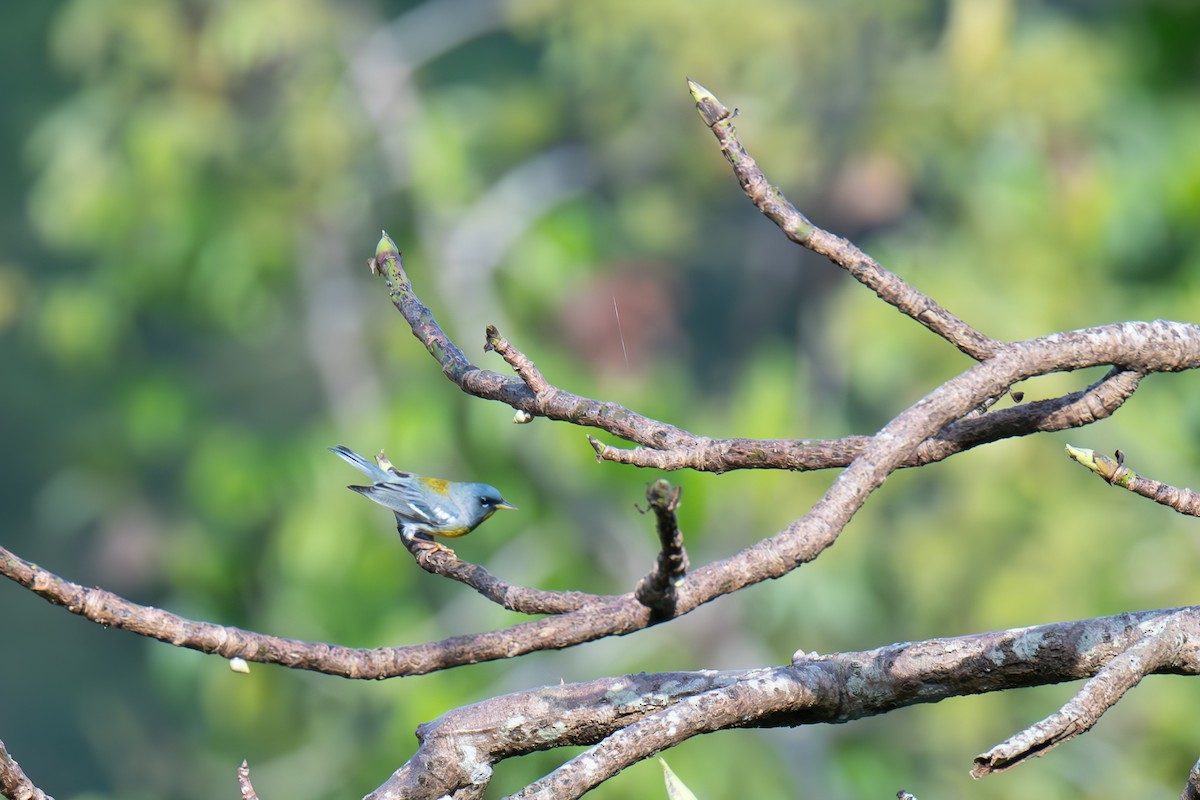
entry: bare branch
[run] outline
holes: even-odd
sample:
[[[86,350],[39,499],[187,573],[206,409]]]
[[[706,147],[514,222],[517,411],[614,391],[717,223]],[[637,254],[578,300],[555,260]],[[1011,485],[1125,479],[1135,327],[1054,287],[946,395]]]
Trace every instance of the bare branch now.
[[[1116,369],[1084,390],[1051,399],[1036,401],[958,420],[922,443],[900,466],[916,467],[942,460],[963,451],[1006,438],[1081,427],[1111,416],[1138,388],[1142,375],[1136,371]],[[852,436],[834,440],[758,439],[712,439],[697,436],[694,444],[670,449],[639,448],[623,449],[604,444],[590,435],[589,440],[599,459],[624,464],[664,470],[692,469],[698,471],[723,472],[740,469],[777,469],[804,471],[846,467],[870,441],[869,436]]]
[[[31,782],[18,764],[8,753],[2,740],[0,742],[0,794],[11,800],[54,800]]]
[[[676,615],[683,614],[701,604],[754,583],[781,576],[816,557],[833,542],[867,497],[927,439],[1021,380],[1051,372],[1117,364],[1122,372],[1140,375],[1157,371],[1176,371],[1200,367],[1200,326],[1158,320],[1151,322],[1132,322],[1054,334],[1043,338],[1003,345],[988,359],[942,385],[901,414],[873,437],[815,506],[781,532],[729,558],[698,569],[677,593]],[[444,372],[468,392],[547,417],[600,427],[625,438],[660,448],[672,446],[669,439],[695,438],[683,431],[637,415],[613,404],[599,404],[559,390],[547,391],[539,400],[525,383],[490,373],[491,379],[471,381],[484,371],[444,355],[451,344],[413,293],[391,240],[385,236],[372,264],[387,277],[395,305],[405,315],[416,336],[438,357]],[[543,638],[538,647],[564,647],[597,637],[628,632],[627,625],[644,626],[652,621],[619,599],[608,606],[617,623],[606,631],[602,617],[589,617],[593,625],[571,628],[563,640]],[[604,613],[593,607],[575,613]],[[517,649],[527,653],[524,642]]]
[[[540,401],[550,392],[556,391],[548,383],[531,360],[508,342],[509,341],[500,335],[498,329],[493,325],[488,325],[485,332],[486,339],[484,348],[485,352],[494,351],[502,357],[513,369]]]
[[[482,566],[459,559],[453,550],[428,540],[404,535],[402,524],[398,521],[401,541],[414,557],[418,565],[428,572],[460,582],[474,589],[486,598],[508,610],[520,613],[537,615],[546,614],[557,615],[579,610],[587,606],[619,599],[617,595],[600,595],[575,591],[545,591],[510,584],[494,576]]]
[[[676,598],[675,587],[683,583],[689,564],[676,514],[682,489],[660,479],[647,487],[647,499],[656,516],[658,534],[660,542],[660,551],[651,573],[640,581],[633,595],[642,603],[652,610],[652,620],[672,618],[675,614]]]
[[[1179,642],[1173,656],[1142,664],[1154,672],[1200,675],[1200,606],[1131,614],[914,643],[902,643],[863,652],[826,655],[797,653],[792,666],[738,671],[643,674],[553,686],[497,697],[456,709],[418,728],[419,748],[409,761],[367,798],[381,800],[482,796],[495,764],[509,757],[567,745],[591,747],[513,797],[574,799],[631,764],[700,733],[735,727],[773,727],[847,721],[953,697],[1075,680],[1099,674],[1124,653],[1160,635]]]
[[[1180,488],[1158,481],[1142,477],[1123,465],[1123,455],[1116,461],[1091,449],[1079,448],[1067,445],[1066,450],[1070,457],[1101,477],[1109,484],[1121,487],[1173,509],[1182,514],[1190,516],[1200,516],[1200,493],[1187,488]]]
[[[238,781],[241,794],[242,800],[259,800],[250,780],[248,761],[244,760],[237,771]]]
[[[984,754],[976,757],[972,775],[977,778],[1006,770],[1031,758],[1041,756],[1057,745],[1091,729],[1102,714],[1118,702],[1122,696],[1146,675],[1171,670],[1196,657],[1195,643],[1187,640],[1197,632],[1197,617],[1191,610],[1185,609],[1162,617],[1138,629],[1139,639],[1125,646],[1104,665],[1059,712],[1034,725]]]
[[[511,796],[512,800],[555,800],[578,797],[633,764],[697,735],[735,727],[754,727],[761,721],[777,715],[788,715],[802,709],[812,710],[836,696],[837,687],[827,681],[827,676],[804,673],[798,669],[784,667],[743,672],[732,681],[703,692],[676,699],[667,706],[626,724],[587,751],[571,759],[553,772]]]
[[[1134,390],[1141,375],[1156,371],[1173,371],[1195,368],[1198,327],[1158,319],[1153,322],[1131,322],[1055,334],[1038,339],[1004,345],[984,363],[1011,373],[1007,380],[990,386],[970,407],[938,420],[925,439],[1004,392],[1018,381],[1050,372],[1104,365],[1117,366],[1111,382],[1103,381],[1081,395],[1008,409],[999,426],[989,421],[981,424],[996,437],[1016,420],[1053,419],[1046,426],[1070,426],[1106,415]],[[526,383],[474,367],[440,329],[429,311],[415,296],[392,240],[385,235],[379,245],[372,267],[386,277],[394,304],[404,314],[414,334],[440,363],[444,373],[467,393],[502,402],[530,414],[602,429],[627,440],[660,450],[694,447],[705,441],[683,430],[637,414],[618,405],[587,399],[547,385],[537,396]],[[491,328],[488,341],[493,347],[500,342],[510,355],[515,351]],[[909,445],[900,463],[913,456],[921,441]],[[1136,352],[1134,346],[1159,348],[1158,352]],[[1040,367],[1029,361],[1034,351],[1039,351]],[[753,459],[761,461],[760,449],[751,445]],[[1156,344],[1141,340],[1148,334],[1155,338]],[[593,447],[602,452],[604,447],[593,439]],[[941,393],[949,383],[929,396]],[[982,419],[1005,413],[993,412]],[[1022,432],[1020,428],[1003,436]]]
[[[1200,326],[1160,320],[1149,322],[1130,322],[1058,334],[1005,346],[993,357],[950,380],[896,417],[871,440],[810,511],[773,536],[766,538],[730,557],[696,569],[676,591],[675,616],[745,587],[784,575],[815,558],[831,545],[867,498],[924,440],[1014,383],[1044,373],[1116,363],[1136,373],[1192,369],[1200,365]],[[439,642],[405,647],[363,650],[299,642],[176,617],[161,610],[138,606],[111,593],[71,584],[0,549],[0,572],[51,601],[98,623],[125,629],[204,652],[357,678],[378,678],[419,674],[463,664],[512,657],[537,650],[558,649],[612,635],[624,635],[659,621],[630,593],[549,618],[522,623],[503,630],[456,637]],[[387,261],[391,269],[398,269],[394,256]]]
[[[1200,800],[1200,759],[1193,766],[1181,795],[1181,800]]]
[[[668,447],[692,441],[696,437],[678,428],[634,413],[616,404],[591,400],[551,386],[540,393],[523,380],[514,379],[475,366],[441,329],[430,310],[415,295],[394,243],[385,233],[376,250],[376,257],[369,262],[373,271],[385,277],[393,303],[409,324],[414,334],[441,366],[443,373],[466,393],[508,404],[513,408],[533,415],[584,426],[596,427],[630,441],[649,446]],[[508,356],[521,365],[524,376],[540,389],[544,381],[528,359],[520,355],[491,326],[488,330],[488,346]]]
[[[688,84],[702,119],[715,135],[743,190],[761,212],[779,227],[790,240],[828,258],[873,291],[883,300],[923,325],[978,361],[992,357],[1003,344],[984,335],[888,270],[850,242],[816,226],[791,204],[779,189],[770,183],[738,138],[733,122],[736,113],[723,106],[712,93],[690,79]]]
[[[515,407],[520,421],[536,416],[597,428],[641,446],[625,451],[588,437],[599,459],[666,469],[724,470],[758,468],[802,470],[844,468],[820,500],[781,531],[691,573],[676,514],[680,490],[661,480],[647,489],[661,544],[655,565],[633,592],[617,595],[543,591],[507,583],[441,545],[401,533],[401,539],[423,570],[463,583],[508,610],[551,616],[493,631],[405,647],[361,649],[281,638],[181,617],[65,580],[0,548],[0,573],[51,602],[95,622],[239,662],[243,659],[361,679],[413,675],[626,634],[685,614],[707,602],[766,580],[784,576],[827,550],[865,501],[898,468],[926,464],[1001,438],[1082,426],[1111,415],[1133,394],[1144,374],[1200,368],[1200,326],[1165,321],[1121,323],[1008,344],[987,337],[877,263],[853,244],[814,225],[767,179],[737,137],[731,112],[704,88],[689,80],[699,110],[748,196],[791,240],[829,258],[889,303],[979,362],[900,413],[876,434],[832,441],[709,439],[607,402],[572,395],[548,382],[533,361],[488,325],[484,351],[497,353],[516,373],[517,379],[476,367],[444,332],[413,290],[394,242],[384,234],[369,265],[386,279],[393,303],[449,379],[465,392]],[[507,758],[566,745],[589,748],[516,795],[521,798],[577,798],[627,767],[698,734],[731,728],[789,726],[850,720],[956,696],[1088,678],[1061,710],[976,759],[975,776],[1007,769],[1086,731],[1146,674],[1200,674],[1200,606],[895,645],[857,653],[796,654],[791,665],[750,670],[641,674],[515,693],[451,711],[418,729],[419,749],[371,798],[483,798],[495,764]],[[1080,392],[986,413],[1015,383],[1039,375],[1105,365],[1113,368],[1105,378]],[[1200,494],[1140,477],[1100,454],[1068,447],[1070,454],[1109,481],[1188,514],[1200,515]],[[0,743],[0,789],[7,798],[46,798],[21,771]],[[245,760],[237,771],[242,800],[257,800]],[[1199,761],[1182,795],[1200,799]]]
[[[536,650],[552,649],[609,635],[625,634],[648,625],[649,611],[628,594],[566,614],[519,624],[501,631],[456,637],[433,643],[389,648],[362,649],[276,637],[212,623],[192,621],[162,610],[133,603],[113,593],[72,583],[20,558],[0,546],[0,573],[49,601],[102,626],[125,630],[175,645],[231,659],[236,658],[352,678],[372,680],[425,673],[469,663],[513,657]]]

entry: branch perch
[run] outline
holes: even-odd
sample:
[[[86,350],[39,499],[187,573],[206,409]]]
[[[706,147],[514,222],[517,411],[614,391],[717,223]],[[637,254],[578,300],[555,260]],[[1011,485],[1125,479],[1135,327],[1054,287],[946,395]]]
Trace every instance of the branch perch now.
[[[518,378],[479,368],[451,341],[413,290],[394,242],[384,232],[369,265],[386,280],[393,303],[450,380],[471,395],[507,403],[518,412],[600,429],[640,447],[621,451],[589,437],[599,459],[669,469],[844,468],[821,499],[785,529],[690,573],[676,517],[679,493],[663,480],[649,488],[661,545],[653,570],[632,593],[609,596],[514,587],[447,550],[401,536],[422,568],[468,585],[492,601],[520,613],[552,615],[503,629],[419,645],[368,650],[290,640],[184,618],[65,580],[0,548],[0,573],[55,604],[95,622],[208,653],[362,679],[417,674],[621,635],[682,615],[723,595],[788,573],[828,549],[867,498],[898,468],[925,464],[999,438],[1084,425],[1109,415],[1134,393],[1143,375],[1200,367],[1200,326],[1162,320],[1116,324],[1007,344],[985,336],[844,240],[815,226],[767,179],[737,137],[731,112],[703,87],[688,81],[699,110],[749,198],[789,239],[829,258],[884,300],[979,362],[919,400],[874,435],[833,441],[708,439],[612,404],[575,395],[551,385],[532,361],[489,325],[484,348],[501,356]],[[590,748],[518,794],[521,798],[579,796],[631,764],[701,733],[736,727],[769,727],[845,721],[947,697],[1087,678],[1087,683],[1060,711],[976,759],[978,775],[1011,767],[1085,731],[1147,673],[1200,674],[1200,608],[1193,607],[904,644],[858,653],[795,655],[790,666],[738,671],[642,674],[516,693],[453,710],[418,729],[419,751],[369,798],[482,798],[495,763],[514,756],[571,744]],[[1105,365],[1113,368],[1105,378],[1080,392],[978,415],[1018,382],[1039,375]],[[1146,480],[1089,450],[1082,460],[1108,480],[1191,514],[1195,494]],[[0,786],[7,797],[44,798],[0,745]],[[243,797],[254,797],[245,761],[238,773]],[[1196,795],[1196,767],[1183,796]]]
[[[573,612],[594,604],[616,600],[616,595],[600,595],[575,591],[547,591],[513,585],[494,576],[482,566],[461,560],[453,550],[420,538],[405,536],[402,530],[403,525],[398,518],[397,525],[400,540],[412,554],[418,565],[428,572],[460,582],[472,588],[489,600],[508,610],[531,615],[548,614],[555,615]]]
[[[808,512],[779,532],[728,557],[693,570],[683,584],[675,588],[674,616],[683,615],[703,604],[748,586],[784,575],[813,559],[830,546],[866,499],[923,441],[1018,381],[1049,372],[1115,364],[1138,374],[1200,367],[1200,326],[1157,319],[1152,322],[1130,322],[1062,333],[1005,346],[996,355],[953,378],[904,411],[872,438],[822,497]],[[526,622],[498,631],[461,636],[434,643],[369,650],[299,642],[218,625],[187,620],[161,610],[140,606],[101,589],[88,589],[66,581],[0,548],[0,572],[50,601],[99,624],[120,628],[203,652],[357,678],[375,679],[419,674],[463,664],[512,657],[537,650],[558,649],[608,636],[627,634],[660,621],[631,593],[595,602],[565,614]],[[524,384],[513,380],[526,395],[531,394]],[[398,270],[394,257],[386,262]]]

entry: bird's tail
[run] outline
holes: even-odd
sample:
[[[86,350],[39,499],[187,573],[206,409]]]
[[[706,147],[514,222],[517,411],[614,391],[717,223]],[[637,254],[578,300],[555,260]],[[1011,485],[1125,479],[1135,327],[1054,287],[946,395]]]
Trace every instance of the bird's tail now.
[[[373,482],[378,482],[386,478],[386,473],[379,467],[343,445],[327,448],[355,467],[361,472],[371,478]]]

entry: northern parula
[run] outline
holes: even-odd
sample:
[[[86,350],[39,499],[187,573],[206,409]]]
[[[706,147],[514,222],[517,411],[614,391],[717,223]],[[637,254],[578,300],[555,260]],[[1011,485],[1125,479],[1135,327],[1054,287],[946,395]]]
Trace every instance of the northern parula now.
[[[454,538],[468,534],[499,509],[517,509],[505,500],[497,489],[487,484],[471,482],[454,482],[441,479],[423,477],[396,469],[381,451],[374,463],[345,447],[340,445],[329,449],[354,466],[371,480],[372,486],[347,486],[353,490],[394,511],[402,536],[409,537],[421,533]]]

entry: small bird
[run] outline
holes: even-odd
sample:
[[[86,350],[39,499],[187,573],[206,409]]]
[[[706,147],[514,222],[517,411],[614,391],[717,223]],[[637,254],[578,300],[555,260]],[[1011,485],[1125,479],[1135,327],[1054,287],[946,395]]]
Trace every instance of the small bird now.
[[[381,451],[373,462],[341,445],[329,449],[354,466],[371,480],[372,486],[347,486],[353,490],[394,511],[402,536],[409,538],[422,534],[419,538],[427,539],[432,535],[455,537],[467,535],[499,509],[518,510],[503,498],[497,489],[487,484],[468,482],[454,482],[441,479],[423,477],[396,469]]]

